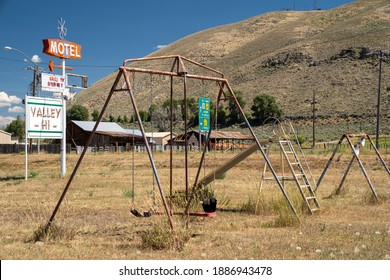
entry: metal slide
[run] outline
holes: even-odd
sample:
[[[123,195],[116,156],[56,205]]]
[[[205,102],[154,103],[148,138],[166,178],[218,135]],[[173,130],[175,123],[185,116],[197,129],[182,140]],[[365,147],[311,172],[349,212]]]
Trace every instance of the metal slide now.
[[[197,187],[208,185],[210,183],[232,168],[252,154],[258,150],[259,150],[257,143],[254,143],[248,148],[229,160],[221,166],[216,169],[208,174],[204,177],[198,182]],[[269,140],[264,139],[259,141],[261,145],[268,144]]]

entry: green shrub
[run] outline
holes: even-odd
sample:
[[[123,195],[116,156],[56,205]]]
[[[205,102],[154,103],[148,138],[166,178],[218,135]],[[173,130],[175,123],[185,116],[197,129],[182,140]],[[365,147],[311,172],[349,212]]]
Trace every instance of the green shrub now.
[[[32,178],[34,178],[38,176],[39,172],[37,171],[30,171],[29,176],[27,177]]]
[[[135,197],[135,193],[134,190],[130,189],[124,189],[122,192],[124,197],[132,199]]]

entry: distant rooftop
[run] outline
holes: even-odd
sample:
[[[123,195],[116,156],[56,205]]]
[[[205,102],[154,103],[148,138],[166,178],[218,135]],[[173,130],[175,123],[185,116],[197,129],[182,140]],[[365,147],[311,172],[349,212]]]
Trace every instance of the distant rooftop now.
[[[141,131],[137,130],[129,129],[125,129],[123,128],[118,124],[114,122],[100,122],[98,127],[96,131],[97,134],[102,134],[114,136],[125,137],[142,137]],[[92,132],[93,129],[96,123],[97,122],[91,121],[72,121],[72,122],[83,130],[87,132]]]

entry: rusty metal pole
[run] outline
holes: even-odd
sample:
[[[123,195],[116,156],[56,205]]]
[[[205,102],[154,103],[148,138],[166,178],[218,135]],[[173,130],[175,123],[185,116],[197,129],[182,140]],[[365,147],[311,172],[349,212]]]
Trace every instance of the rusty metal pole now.
[[[119,72],[108,96],[100,114],[91,133],[88,138],[83,150],[68,181],[58,202],[53,212],[46,225],[45,224],[44,232],[47,233],[49,228],[52,223],[67,192],[77,172],[80,165],[94,136],[98,126],[103,116],[111,98],[119,81],[122,74],[123,73]]]
[[[351,147],[353,153],[355,158],[356,158],[363,173],[373,194],[377,202],[378,201],[379,201],[377,194],[375,190],[367,173],[366,172],[364,167],[359,157],[356,152],[350,139],[349,140],[349,136],[347,134],[346,138],[350,147]]]
[[[184,116],[185,114],[184,119],[185,133],[184,131],[185,137],[185,185],[186,201],[188,201],[188,142],[187,135],[188,131],[187,127],[188,117],[187,115],[188,111],[187,105],[188,107],[187,98],[187,82],[186,75],[184,72],[184,78],[183,82],[184,88],[184,111],[185,109]]]
[[[160,179],[157,170],[153,157],[153,155],[149,144],[146,135],[142,120],[138,109],[133,90],[132,89],[128,73],[126,67],[120,67],[119,69],[124,75],[128,90],[131,100],[135,114],[136,114],[139,125],[140,130],[141,130],[146,149],[148,154],[151,165],[160,194],[165,211],[168,218],[170,226],[176,237],[176,233],[172,216],[169,208],[166,201],[165,195],[162,188]]]
[[[192,191],[191,195],[188,200],[187,203],[185,210],[186,220],[186,226],[188,229],[189,221],[189,209],[192,201],[195,195],[195,193],[198,187],[198,182],[201,171],[202,165],[204,161],[206,152],[207,151],[207,147],[209,144],[211,134],[212,130],[212,125],[210,125],[210,128],[207,135],[206,139],[203,143],[204,147],[202,153],[197,172],[192,189]],[[213,115],[211,123],[215,126],[215,122],[217,113],[217,106],[214,109]],[[220,99],[221,93],[221,89],[220,91],[217,99],[217,103],[218,105]]]
[[[272,165],[264,151],[257,137],[246,116],[235,95],[233,90],[227,81],[225,83],[233,98],[236,105],[239,110],[241,115],[248,127],[256,143],[272,174],[277,183],[285,198],[290,208],[293,212],[297,219],[300,220],[299,216],[291,201],[288,196],[279,179],[275,171],[272,166]]]
[[[380,154],[378,149],[375,146],[370,136],[367,134],[366,136],[370,143],[374,149],[382,164],[389,175],[390,175],[390,171],[387,165]]]
[[[353,156],[350,161],[350,162],[347,167],[347,168],[339,185],[337,189],[336,190],[335,194],[337,195],[339,194],[344,183],[346,178],[353,163],[353,160],[356,158]]]
[[[317,185],[314,191],[314,192],[318,192],[317,191],[329,167],[332,162],[337,151],[343,140],[346,136],[345,133],[340,139],[337,144],[335,148],[324,169],[317,182]]]
[[[172,202],[173,196],[173,149],[173,76],[170,76],[170,208],[172,212],[173,204],[173,200]]]

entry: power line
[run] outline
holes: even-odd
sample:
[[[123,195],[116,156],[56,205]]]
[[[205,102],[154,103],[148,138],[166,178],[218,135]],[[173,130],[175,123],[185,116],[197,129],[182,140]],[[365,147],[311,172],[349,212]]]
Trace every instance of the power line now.
[[[67,65],[72,67],[89,68],[117,68],[121,65],[81,65],[71,64],[67,64]],[[0,57],[1,60],[4,60],[16,62],[25,62],[27,61],[19,59],[15,59],[4,57]],[[38,65],[45,65],[47,64],[43,62],[39,62]]]

